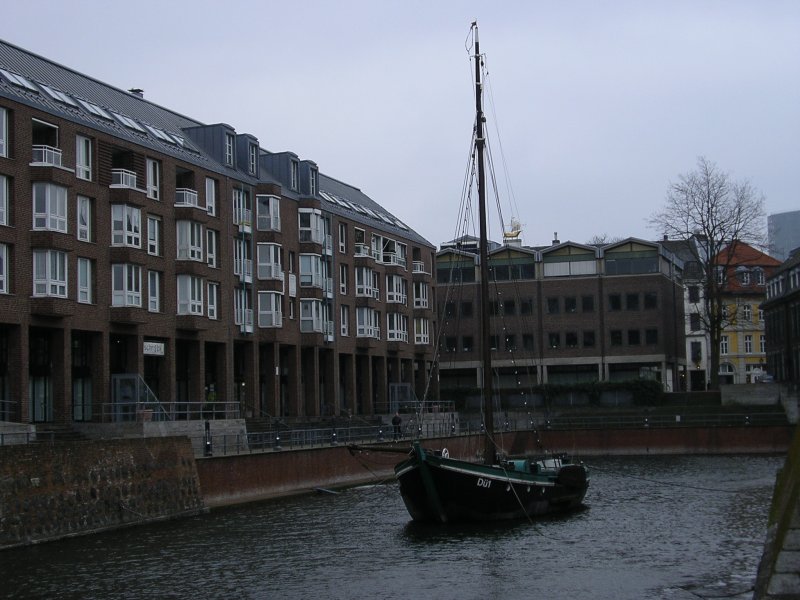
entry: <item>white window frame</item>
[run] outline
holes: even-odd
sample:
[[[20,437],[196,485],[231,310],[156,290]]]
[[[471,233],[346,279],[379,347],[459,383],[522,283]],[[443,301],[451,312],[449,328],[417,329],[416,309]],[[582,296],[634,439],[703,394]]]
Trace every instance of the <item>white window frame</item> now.
[[[766,336],[763,334],[760,335],[760,341],[759,339],[760,344],[759,349],[760,347],[760,353],[763,354],[766,352]]]
[[[208,215],[215,216],[216,214],[216,191],[217,183],[215,179],[206,176],[205,182],[206,196],[206,210]]]
[[[249,174],[256,175],[258,170],[258,145],[251,143],[248,147],[248,162]]]
[[[4,108],[0,107],[0,157],[9,157],[9,137],[8,133],[9,129],[8,124],[8,111]]]
[[[299,177],[299,163],[294,160],[290,160],[290,189],[296,191],[297,191],[298,187]]]
[[[9,225],[9,178],[5,175],[0,174],[0,225]]]
[[[161,275],[160,271],[148,270],[148,311],[151,312],[157,313],[161,311]]]
[[[316,196],[318,191],[318,170],[314,168],[311,168],[309,174],[309,191],[311,196]]]
[[[341,336],[345,337],[349,337],[349,307],[346,305],[340,305],[340,332]]]
[[[270,195],[256,194],[257,228],[260,231],[281,231],[280,208],[280,202],[278,197]]]
[[[310,209],[300,208],[298,211],[298,229],[299,241],[304,242],[318,243],[322,244],[325,239],[324,224],[320,209]],[[307,224],[302,223],[307,220]]]
[[[340,264],[340,272],[339,276],[340,290],[340,295],[347,295],[348,287],[348,265],[344,264]]]
[[[81,195],[77,195],[76,200],[76,235],[78,240],[88,242],[92,242],[92,202],[89,197]]]
[[[252,211],[249,206],[250,202],[250,195],[246,190],[237,187],[232,190],[233,199],[232,203],[233,215],[233,221],[235,225],[242,225],[247,227],[251,227],[252,219]]]
[[[141,307],[141,266],[127,263],[117,263],[112,265],[112,306],[121,307],[127,306],[136,307]]]
[[[396,303],[406,305],[407,303],[407,283],[406,279],[398,275],[390,274],[386,276],[386,299],[387,303]]]
[[[93,302],[92,284],[92,263],[90,259],[82,257],[77,257],[77,302],[81,303],[90,304]]]
[[[323,281],[322,264],[322,256],[317,254],[301,253],[299,256],[299,273],[300,287],[311,287],[322,288]]]
[[[67,276],[68,278],[67,253],[55,250],[33,250],[33,297],[55,297],[66,298],[68,294]]]
[[[374,297],[374,293],[375,291],[373,286],[375,271],[368,267],[357,266],[354,268],[355,274],[356,296],[363,297]]]
[[[215,282],[209,282],[207,286],[207,314],[208,318],[214,320],[218,319],[218,306],[219,288],[219,284]]]
[[[225,135],[225,164],[228,166],[233,166],[235,158],[235,138],[233,134],[226,132]]]
[[[278,292],[274,292],[258,291],[258,328],[278,328],[282,327],[282,294]]]
[[[47,230],[67,233],[68,229],[67,224],[68,213],[67,208],[67,188],[46,182],[34,182],[32,187],[33,201],[33,230]]]
[[[745,321],[750,322],[752,319],[752,310],[750,305],[748,304],[744,304],[746,305],[742,305],[742,319]]]
[[[176,226],[177,260],[204,261],[204,236],[202,224],[194,221],[184,220],[178,220]]]
[[[206,262],[209,267],[214,268],[218,267],[217,249],[218,245],[218,236],[216,230],[206,228]]]
[[[260,280],[283,280],[284,276],[281,263],[281,245],[273,243],[260,243],[257,244],[257,278]]]
[[[720,338],[720,355],[727,355],[729,350],[729,341],[727,335],[722,335]]]
[[[138,207],[122,204],[115,204],[111,206],[112,220],[112,246],[125,246],[139,248],[141,247],[141,211]]]
[[[408,342],[408,317],[401,313],[391,312],[386,314],[387,320],[387,341],[393,341]]]
[[[413,283],[414,293],[414,308],[422,308],[424,309],[429,307],[429,283],[422,281],[416,281]]]
[[[338,223],[339,235],[339,241],[338,239],[339,251],[341,253],[346,254],[347,250],[347,223]]]
[[[426,345],[430,343],[429,328],[429,319],[418,317],[414,319],[415,337],[415,344],[421,344]]]
[[[76,135],[76,177],[83,180],[92,181],[92,139],[81,135]]]
[[[300,299],[300,331],[303,333],[311,333],[315,332],[320,333],[324,333],[323,304],[321,300],[313,299]]]
[[[155,256],[161,256],[161,235],[162,221],[160,217],[153,215],[148,215],[147,221],[148,225],[147,238],[147,254]]]
[[[161,175],[160,162],[154,159],[148,158],[146,160],[146,181],[147,197],[156,200],[160,200],[160,191]]]
[[[251,247],[249,241],[237,238],[233,240],[234,248],[234,274],[240,278],[249,281],[252,279],[252,266]]]
[[[752,335],[748,334],[744,336],[744,350],[746,354],[752,354],[753,350],[753,340]]]
[[[356,307],[356,337],[366,337],[380,339],[380,313],[369,307]]]
[[[8,245],[0,243],[0,293],[5,294],[9,293],[9,278],[8,257]]]
[[[185,274],[181,274],[176,276],[177,284],[177,315],[203,315],[203,279],[196,276]]]

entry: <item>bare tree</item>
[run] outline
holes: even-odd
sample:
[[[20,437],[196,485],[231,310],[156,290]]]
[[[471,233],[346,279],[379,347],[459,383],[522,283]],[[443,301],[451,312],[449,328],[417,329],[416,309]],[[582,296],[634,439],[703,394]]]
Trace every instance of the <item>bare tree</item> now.
[[[611,236],[606,233],[594,235],[587,243],[587,245],[591,245],[600,246],[618,242],[624,239],[618,236]]]
[[[669,185],[664,207],[650,218],[650,226],[670,239],[685,241],[690,258],[692,275],[702,292],[697,309],[701,327],[709,336],[709,389],[719,389],[720,341],[723,330],[735,316],[726,314],[724,300],[728,274],[736,251],[736,241],[763,248],[765,244],[765,217],[763,196],[746,180],[737,182],[704,157],[699,157],[695,170],[679,176],[678,181]]]

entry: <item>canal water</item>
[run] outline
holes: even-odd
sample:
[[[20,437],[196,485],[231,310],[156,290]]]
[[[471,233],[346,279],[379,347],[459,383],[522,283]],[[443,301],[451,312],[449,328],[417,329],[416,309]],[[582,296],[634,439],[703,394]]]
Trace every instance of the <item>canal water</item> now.
[[[747,456],[611,457],[590,460],[591,482],[584,510],[569,515],[528,523],[458,526],[421,526],[410,522],[395,482],[352,488],[337,494],[320,493],[218,510],[204,516],[0,552],[0,598],[264,598],[401,599],[410,598],[463,599],[645,599],[750,598],[765,536],[766,520],[777,469],[783,464],[783,457]]]

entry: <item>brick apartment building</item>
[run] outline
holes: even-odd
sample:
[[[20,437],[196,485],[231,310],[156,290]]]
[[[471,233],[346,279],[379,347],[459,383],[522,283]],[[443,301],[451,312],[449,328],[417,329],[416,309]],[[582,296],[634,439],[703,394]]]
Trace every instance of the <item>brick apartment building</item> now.
[[[601,247],[555,240],[550,247],[530,248],[517,243],[494,245],[489,254],[492,300],[487,310],[491,316],[491,343],[497,388],[505,393],[542,383],[566,383],[647,378],[661,381],[666,391],[681,389],[685,366],[682,263],[660,244],[631,238]],[[480,358],[478,340],[478,259],[468,241],[445,244],[437,255],[437,277],[441,333],[440,387],[444,398],[450,389],[477,387]]]
[[[358,189],[319,172],[317,165],[290,152],[273,153],[262,148],[257,138],[223,123],[207,125],[147,101],[139,90],[122,91],[5,42],[0,42],[0,421],[71,423],[129,419],[143,402],[173,419],[221,416],[271,415],[286,418],[388,412],[392,391],[422,394],[433,356],[434,247]]]
[[[800,249],[793,252],[786,261],[774,269],[766,281],[766,300],[761,306],[765,318],[767,371],[779,382],[800,385]]]

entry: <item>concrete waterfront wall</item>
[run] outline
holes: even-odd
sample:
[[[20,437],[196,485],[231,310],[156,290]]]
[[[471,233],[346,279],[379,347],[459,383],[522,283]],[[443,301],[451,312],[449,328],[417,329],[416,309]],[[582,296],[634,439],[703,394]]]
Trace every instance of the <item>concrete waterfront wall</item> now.
[[[205,510],[191,445],[187,437],[171,437],[69,442],[61,444],[32,444],[0,447],[0,549],[97,532],[104,530],[200,513]]]
[[[759,568],[753,600],[783,600],[800,598],[800,430],[798,428],[784,466],[778,474],[770,512],[766,542]]]
[[[206,504],[211,508],[312,491],[318,488],[334,488],[393,479],[393,466],[404,458],[403,449],[409,447],[408,441],[395,444],[368,444],[353,455],[343,446],[216,457],[198,459],[198,471]],[[793,427],[742,427],[545,431],[539,433],[538,444],[536,434],[527,430],[496,435],[510,454],[538,453],[541,446],[553,452],[566,452],[578,458],[611,455],[768,453],[785,453],[790,445]],[[446,447],[451,457],[473,459],[482,449],[482,437],[477,435],[425,439],[424,447],[437,448]],[[388,447],[398,448],[398,453],[379,451]]]

